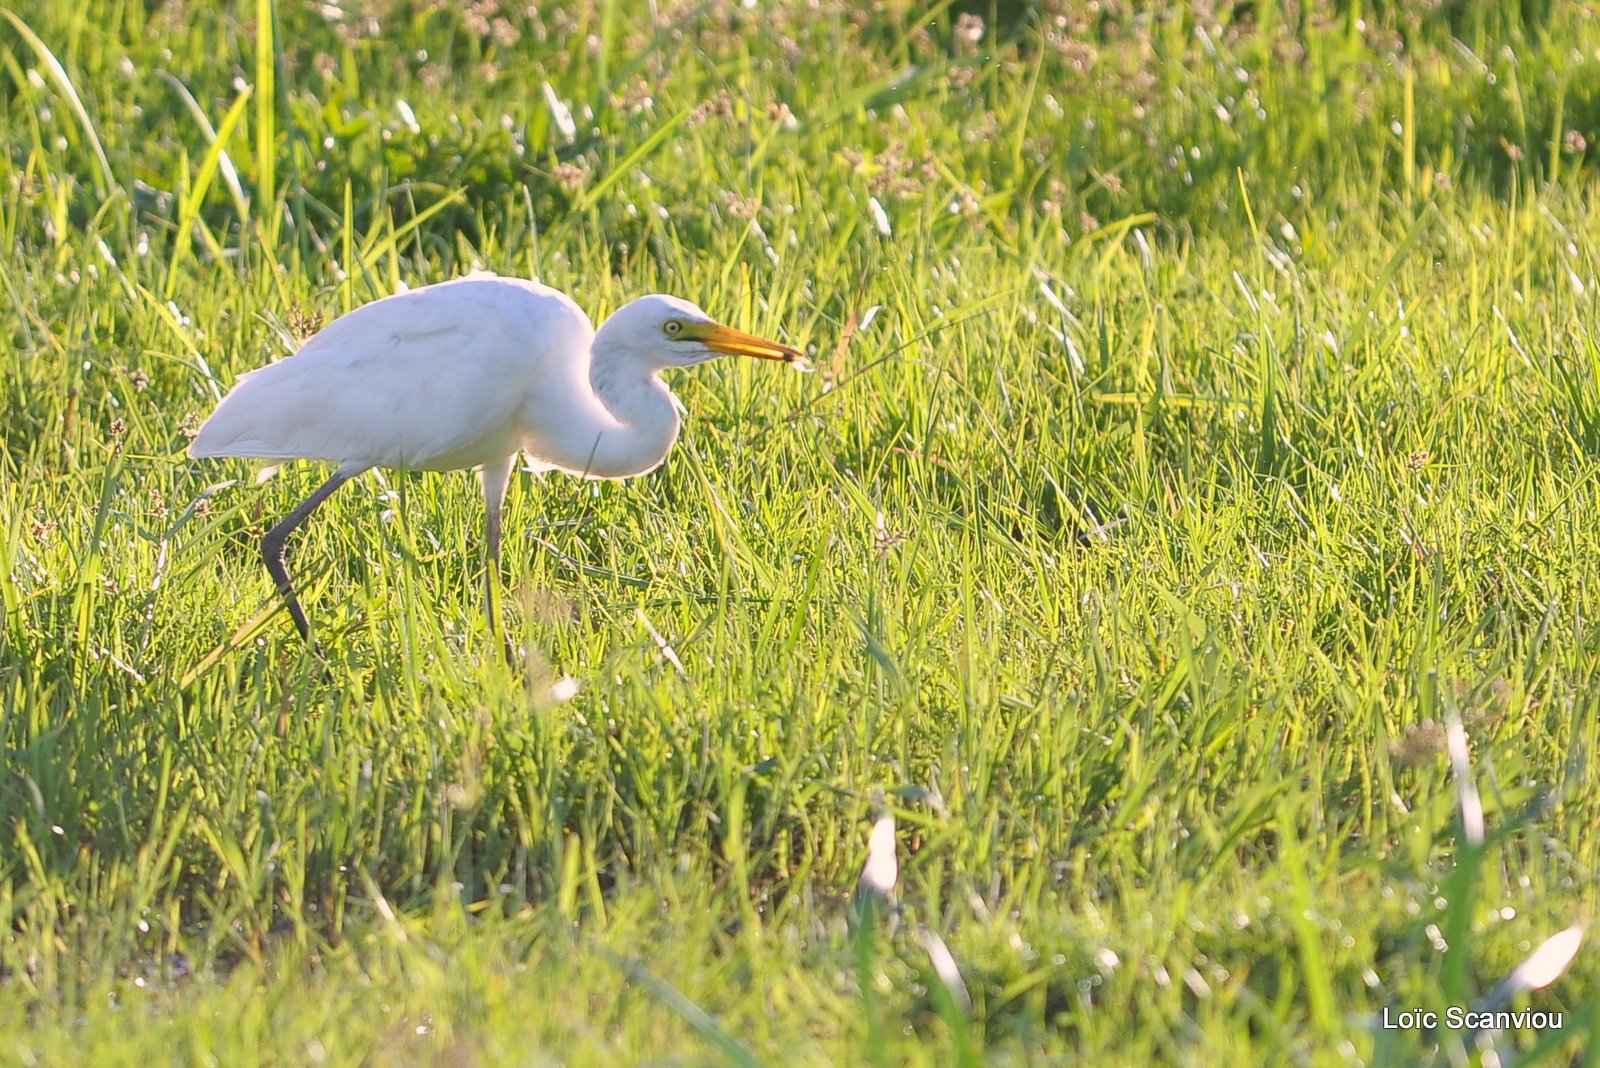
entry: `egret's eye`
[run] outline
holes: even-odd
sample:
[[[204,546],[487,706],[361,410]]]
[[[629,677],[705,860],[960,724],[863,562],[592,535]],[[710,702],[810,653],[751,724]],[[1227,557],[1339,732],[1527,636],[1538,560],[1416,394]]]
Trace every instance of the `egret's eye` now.
[[[666,322],[664,326],[665,333],[670,337],[677,337],[681,335],[684,329],[684,325],[682,321],[674,319]]]

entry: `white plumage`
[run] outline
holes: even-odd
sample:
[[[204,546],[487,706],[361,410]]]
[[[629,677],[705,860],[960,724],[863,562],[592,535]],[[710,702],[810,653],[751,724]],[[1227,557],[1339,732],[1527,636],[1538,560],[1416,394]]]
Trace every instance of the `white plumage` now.
[[[265,560],[302,635],[310,632],[282,561],[286,536],[343,482],[372,466],[425,470],[480,469],[486,503],[490,591],[499,548],[501,504],[518,453],[536,465],[594,478],[626,478],[659,466],[676,440],[680,425],[677,405],[658,372],[733,353],[786,361],[800,358],[797,350],[719,325],[692,303],[661,294],[637,298],[610,316],[597,332],[571,297],[536,282],[480,274],[386,297],[344,315],[311,338],[292,356],[242,376],[199,430],[189,449],[190,457],[246,457],[278,462],[304,458],[338,463],[334,476],[262,539]]]

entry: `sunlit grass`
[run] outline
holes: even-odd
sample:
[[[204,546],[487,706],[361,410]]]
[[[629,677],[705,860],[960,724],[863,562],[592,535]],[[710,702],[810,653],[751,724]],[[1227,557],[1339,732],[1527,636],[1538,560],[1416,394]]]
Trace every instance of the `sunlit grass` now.
[[[1542,990],[1506,979],[1546,939],[1595,915],[1597,727],[1600,377],[1593,192],[1598,28],[1590,10],[1290,11],[1258,2],[1249,21],[1104,17],[1041,4],[1031,19],[790,5],[498,7],[262,3],[247,6],[25,5],[3,22],[0,182],[0,597],[0,1050],[23,1061],[432,1063],[1422,1063],[1477,1055],[1469,1037],[1379,1031],[1383,1009],[1508,999],[1567,1014],[1565,1031],[1500,1038],[1517,1063],[1577,1063],[1600,1022],[1591,947]],[[678,292],[733,324],[807,346],[815,374],[726,361],[674,379],[690,416],[667,465],[626,485],[518,475],[506,510],[505,618],[522,652],[507,666],[481,620],[481,500],[467,475],[370,474],[343,489],[292,545],[331,678],[276,606],[255,542],[326,474],[302,465],[258,485],[247,462],[187,462],[181,448],[228,383],[364,300],[478,268],[537,277],[571,291],[596,318],[643,291]]]

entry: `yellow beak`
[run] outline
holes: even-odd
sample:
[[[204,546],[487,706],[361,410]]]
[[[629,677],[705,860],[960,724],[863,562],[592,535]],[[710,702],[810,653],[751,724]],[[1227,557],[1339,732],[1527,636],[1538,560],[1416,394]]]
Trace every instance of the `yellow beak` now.
[[[695,325],[689,326],[688,336],[703,343],[714,352],[727,355],[743,355],[769,360],[791,362],[801,359],[804,354],[797,349],[719,324]]]

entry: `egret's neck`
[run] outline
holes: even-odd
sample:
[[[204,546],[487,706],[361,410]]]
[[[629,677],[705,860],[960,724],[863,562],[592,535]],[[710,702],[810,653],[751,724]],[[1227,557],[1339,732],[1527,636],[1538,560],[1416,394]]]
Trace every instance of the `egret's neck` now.
[[[593,449],[593,454],[583,469],[594,478],[622,478],[647,472],[660,464],[676,441],[680,428],[680,418],[673,397],[665,383],[654,373],[640,373],[637,368],[597,359],[591,367],[590,378],[593,391],[618,425],[599,434]]]

